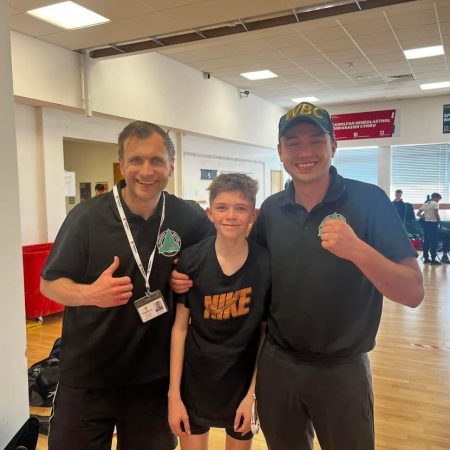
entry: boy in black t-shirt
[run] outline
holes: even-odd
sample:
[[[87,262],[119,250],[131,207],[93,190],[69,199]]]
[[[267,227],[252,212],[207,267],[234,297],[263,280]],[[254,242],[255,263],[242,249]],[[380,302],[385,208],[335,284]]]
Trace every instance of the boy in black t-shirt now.
[[[169,401],[169,423],[173,432],[179,436],[183,450],[204,449],[208,447],[208,434],[210,426],[226,428],[226,450],[247,450],[252,447],[250,425],[256,371],[255,367],[258,345],[263,336],[261,323],[266,313],[266,300],[270,287],[270,270],[269,257],[266,249],[246,239],[247,230],[255,219],[255,200],[257,189],[256,181],[243,174],[222,174],[210,184],[210,207],[207,212],[217,231],[217,236],[208,238],[184,251],[179,261],[178,270],[189,275],[194,284],[188,292],[177,297],[176,319],[172,331]]]

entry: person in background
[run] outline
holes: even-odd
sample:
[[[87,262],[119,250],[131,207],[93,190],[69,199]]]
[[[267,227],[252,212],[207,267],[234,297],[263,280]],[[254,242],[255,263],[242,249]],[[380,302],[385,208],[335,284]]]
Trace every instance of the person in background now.
[[[174,259],[183,247],[195,244],[212,231],[212,226],[203,210],[198,206],[180,199],[164,191],[174,168],[175,150],[171,139],[162,128],[149,122],[135,121],[126,126],[118,137],[119,161],[123,178],[112,191],[80,203],[68,215],[60,229],[41,275],[41,291],[48,297],[66,306],[64,313],[60,359],[59,384],[54,401],[49,434],[49,450],[110,450],[113,433],[116,427],[118,447],[122,450],[172,450],[178,443],[167,422],[167,392],[169,381],[170,338],[174,309],[168,282]]]
[[[256,386],[256,396],[262,429],[270,450],[312,450],[315,431],[322,450],[375,450],[375,442],[371,372],[368,354],[374,347],[383,305],[383,296],[410,307],[418,307],[424,295],[422,274],[415,258],[416,254],[386,194],[377,186],[341,177],[330,163],[337,149],[330,114],[321,107],[305,102],[296,106],[280,119],[278,153],[285,170],[293,177],[289,187],[265,200],[249,237],[267,248],[271,257],[272,279],[272,293],[266,331],[267,337],[259,358]],[[175,272],[170,280],[174,289],[186,289],[189,285],[185,276]]]
[[[246,236],[248,227],[256,218],[255,206],[257,189],[257,182],[243,173],[220,174],[209,186],[210,204],[207,212],[217,231],[216,237],[210,237],[182,252],[178,266],[179,270],[189,275],[195,285],[185,294],[179,295],[175,322],[172,331],[169,400],[169,423],[173,432],[179,436],[182,450],[208,449],[208,434],[211,426],[226,428],[226,450],[249,450],[252,444],[251,421],[251,411],[254,400],[256,356],[263,333],[266,304],[270,290],[270,266],[268,251],[254,242],[248,242]]]
[[[421,206],[417,213],[418,217],[424,220],[423,225],[424,233],[423,256],[423,260],[424,264],[437,265],[441,265],[441,262],[436,259],[437,253],[439,230],[440,217],[439,214],[439,202],[442,198],[439,193],[432,193],[430,199]]]
[[[95,196],[101,195],[107,192],[106,187],[105,185],[101,183],[97,183],[95,186]]]
[[[399,189],[398,188],[395,192],[395,198],[392,202],[392,203],[397,211],[398,214],[403,225],[404,224],[405,225],[407,209],[407,207],[402,198],[403,191]]]

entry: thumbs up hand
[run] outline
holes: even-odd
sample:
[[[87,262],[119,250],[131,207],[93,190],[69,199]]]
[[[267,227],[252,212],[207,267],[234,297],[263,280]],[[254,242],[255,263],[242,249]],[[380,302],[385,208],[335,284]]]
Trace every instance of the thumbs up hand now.
[[[116,255],[112,264],[107,268],[104,271],[95,282],[88,286],[84,294],[85,296],[85,304],[105,308],[119,306],[127,303],[132,295],[133,286],[131,280],[128,276],[118,277],[113,276],[120,264],[119,258]]]

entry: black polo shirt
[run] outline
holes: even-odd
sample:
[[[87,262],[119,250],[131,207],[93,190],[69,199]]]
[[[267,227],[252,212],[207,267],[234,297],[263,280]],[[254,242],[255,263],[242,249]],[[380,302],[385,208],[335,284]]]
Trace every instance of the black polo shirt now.
[[[301,205],[295,202],[295,190],[293,182],[286,190],[269,197],[262,205],[259,216],[251,232],[251,237],[268,248],[271,257],[272,273],[272,299],[268,321],[268,338],[282,348],[308,360],[323,359],[353,355],[369,351],[374,347],[382,310],[382,295],[352,262],[338,257],[322,248],[319,233],[321,222],[329,216],[345,219],[357,236],[392,261],[397,262],[416,255],[402,226],[397,213],[386,194],[376,186],[344,178],[338,175],[335,167],[330,167],[331,182],[324,200],[308,213]]]
[[[212,232],[212,225],[201,208],[192,202],[187,202],[165,192],[166,201],[165,218],[161,228],[161,236],[166,230],[171,229],[169,244],[161,254],[157,247],[150,279],[150,287],[152,291],[160,289],[171,311],[143,324],[132,302],[145,294],[145,281],[137,266],[129,245],[112,192],[81,203],[69,213],[58,234],[47,262],[42,272],[42,277],[47,280],[55,280],[64,276],[78,283],[87,284],[94,282],[106,268],[112,264],[114,256],[119,256],[120,264],[115,276],[129,276],[133,284],[133,295],[127,305],[111,308],[101,308],[94,306],[66,307],[64,313],[60,370],[60,381],[65,385],[82,388],[106,388],[143,383],[168,376],[169,366],[170,336],[174,313],[174,306],[168,282],[174,259],[179,253],[172,249],[180,243],[180,250],[199,241]],[[155,213],[147,221],[129,211],[121,195],[121,189],[125,184],[123,180],[119,186],[121,201],[143,264],[147,268],[149,257],[156,243],[162,208],[162,196]]]

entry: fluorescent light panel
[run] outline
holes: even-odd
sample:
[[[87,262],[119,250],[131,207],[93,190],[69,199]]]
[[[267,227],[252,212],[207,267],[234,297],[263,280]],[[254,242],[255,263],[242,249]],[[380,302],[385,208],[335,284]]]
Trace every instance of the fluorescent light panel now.
[[[74,29],[92,26],[102,24],[110,21],[110,20],[71,1],[66,1],[64,2],[58,3],[28,11],[27,13],[37,18],[62,28],[69,29]]]
[[[296,103],[307,102],[315,102],[319,101],[319,99],[313,96],[309,96],[311,97],[295,98],[294,98],[290,100]]]
[[[404,54],[407,59],[415,59],[435,56],[442,55],[444,54],[444,50],[442,45],[437,45],[439,46],[435,46],[420,48],[412,49],[408,50],[404,50]]]
[[[279,76],[269,70],[262,70],[260,71],[241,73],[240,75],[250,80],[257,80],[273,78],[277,77]]]
[[[421,84],[420,87],[423,90],[427,90],[445,88],[450,87],[450,81],[446,81],[442,82],[430,83],[425,84]]]

